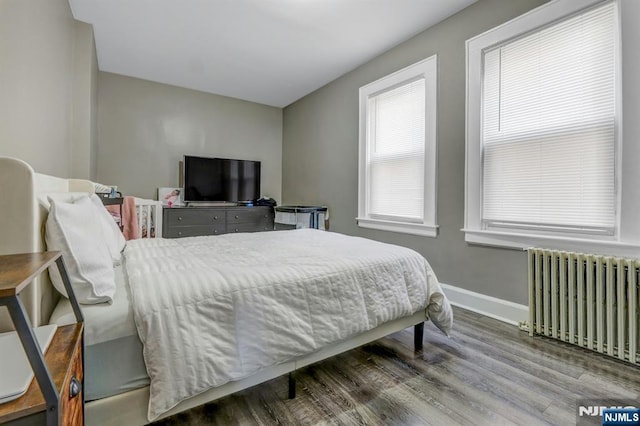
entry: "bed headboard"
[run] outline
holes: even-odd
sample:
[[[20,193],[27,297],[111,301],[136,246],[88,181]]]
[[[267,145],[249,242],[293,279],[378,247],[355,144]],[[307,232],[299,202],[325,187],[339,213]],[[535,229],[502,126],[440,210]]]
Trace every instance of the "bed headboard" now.
[[[0,200],[2,200],[0,226],[0,254],[36,252],[46,250],[44,239],[44,226],[48,212],[47,207],[40,200],[46,200],[46,193],[83,192],[93,192],[94,185],[90,180],[66,179],[36,173],[30,165],[21,160],[0,156]],[[60,296],[52,286],[46,271],[20,294],[33,326],[46,324],[57,301]],[[14,328],[5,307],[0,307],[0,331]]]

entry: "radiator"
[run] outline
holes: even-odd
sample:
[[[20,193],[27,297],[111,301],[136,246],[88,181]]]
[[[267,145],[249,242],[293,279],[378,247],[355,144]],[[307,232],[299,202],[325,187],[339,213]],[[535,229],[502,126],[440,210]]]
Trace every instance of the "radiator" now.
[[[639,274],[640,260],[532,248],[528,250],[529,312],[529,335],[539,334],[561,340],[636,364],[640,364],[640,355],[638,347],[640,323],[640,310],[637,305],[640,300]]]

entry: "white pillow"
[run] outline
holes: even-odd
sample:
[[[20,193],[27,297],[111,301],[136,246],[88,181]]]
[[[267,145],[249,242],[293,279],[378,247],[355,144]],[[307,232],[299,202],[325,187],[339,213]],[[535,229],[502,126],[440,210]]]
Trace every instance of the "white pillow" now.
[[[53,199],[49,199],[51,206],[46,224],[45,238],[49,250],[56,250],[62,252],[70,281],[77,299],[79,303],[88,304],[111,302],[115,293],[116,288],[112,260],[103,236],[102,228],[92,202],[87,195],[71,203],[59,202]],[[57,268],[50,268],[50,274],[53,285],[59,292],[68,297],[61,278]]]
[[[90,198],[97,212],[97,216],[101,225],[106,244],[112,259],[114,266],[120,265],[122,253],[126,245],[126,241],[121,231],[111,215],[107,210],[98,196],[91,193]]]
[[[49,200],[54,200],[57,202],[74,203],[81,198],[90,196],[90,193],[84,192],[49,192],[43,193],[37,195],[38,202],[46,211],[50,211],[51,204]]]

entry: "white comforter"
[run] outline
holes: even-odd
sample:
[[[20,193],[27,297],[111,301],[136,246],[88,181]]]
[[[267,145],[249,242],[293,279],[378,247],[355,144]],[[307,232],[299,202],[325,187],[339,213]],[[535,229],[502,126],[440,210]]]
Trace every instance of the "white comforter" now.
[[[446,332],[451,324],[451,310],[426,259],[409,249],[334,233],[311,230],[297,230],[176,239],[150,239],[130,241],[125,251],[126,266],[130,283],[135,322],[144,347],[144,358],[151,381],[148,417],[151,421],[183,400],[219,385],[248,376],[263,368],[309,353],[329,344],[371,329],[387,321],[410,315],[426,307],[431,318]]]

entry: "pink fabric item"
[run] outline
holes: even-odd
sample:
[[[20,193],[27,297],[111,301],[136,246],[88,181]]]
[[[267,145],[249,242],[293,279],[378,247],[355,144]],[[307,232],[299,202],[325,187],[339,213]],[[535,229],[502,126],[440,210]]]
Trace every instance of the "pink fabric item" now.
[[[123,202],[121,223],[123,226],[123,234],[126,240],[139,239],[138,230],[137,215],[135,205],[135,197],[131,196],[125,196]],[[120,216],[120,205],[111,205],[106,207],[113,216]]]

